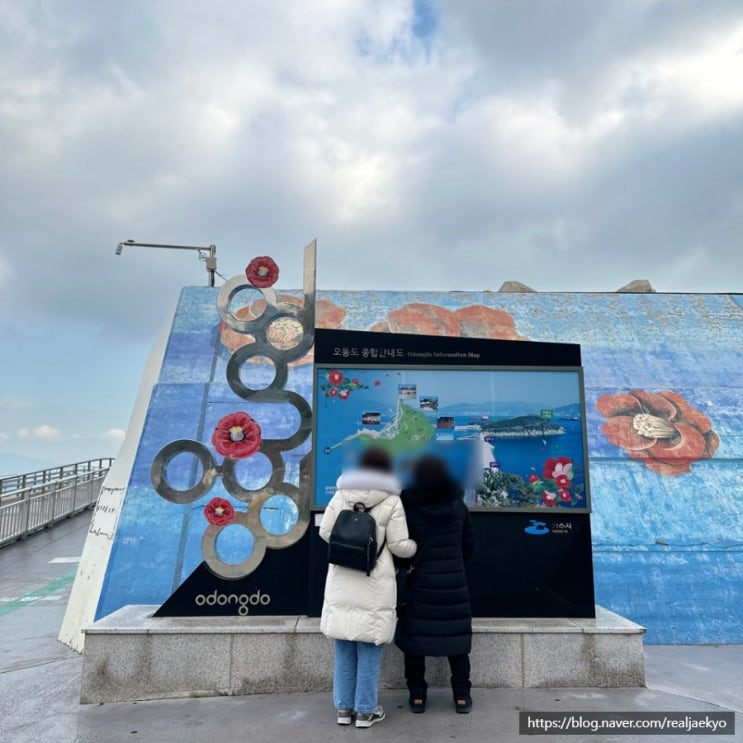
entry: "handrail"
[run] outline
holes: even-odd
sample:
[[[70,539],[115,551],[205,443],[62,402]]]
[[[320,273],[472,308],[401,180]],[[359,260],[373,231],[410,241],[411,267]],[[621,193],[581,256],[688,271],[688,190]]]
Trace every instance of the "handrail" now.
[[[92,459],[37,471],[0,478],[0,496],[27,488],[52,482],[63,478],[98,470],[110,468],[113,458],[107,457],[105,458]]]
[[[101,458],[12,477],[6,478],[0,482],[12,481],[12,489],[0,494],[0,547],[18,539],[25,539],[28,535],[93,506],[96,502],[102,485],[110,469],[113,458]],[[24,486],[18,487],[21,482]]]

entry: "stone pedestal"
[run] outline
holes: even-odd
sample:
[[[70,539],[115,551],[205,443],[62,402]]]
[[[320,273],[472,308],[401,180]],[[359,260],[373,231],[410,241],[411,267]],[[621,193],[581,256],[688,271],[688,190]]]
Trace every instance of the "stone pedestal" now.
[[[319,619],[302,616],[255,617],[153,618],[156,606],[127,606],[86,628],[81,695],[81,703],[93,703],[185,697],[321,691],[332,689],[333,643],[319,632]],[[643,627],[598,606],[595,619],[517,619],[477,618],[473,620],[472,682],[475,687],[504,687],[515,688],[644,686]],[[386,647],[379,687],[387,689],[404,687],[402,655],[394,646]],[[448,687],[449,671],[445,657],[427,662],[427,678],[431,687]]]

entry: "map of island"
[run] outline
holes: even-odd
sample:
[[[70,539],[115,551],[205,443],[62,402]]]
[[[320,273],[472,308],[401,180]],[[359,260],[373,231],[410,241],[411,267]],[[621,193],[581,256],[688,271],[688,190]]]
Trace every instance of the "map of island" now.
[[[560,435],[565,434],[565,428],[537,415],[525,415],[510,419],[484,422],[480,425],[481,431],[489,433],[492,437],[506,438],[529,437],[540,437]]]
[[[583,507],[585,457],[579,373],[571,370],[542,370],[366,367],[340,366],[316,368],[315,505],[324,506],[334,494],[339,474],[355,467],[360,451],[371,445],[381,446],[391,454],[404,485],[416,458],[424,454],[434,454],[444,459],[453,477],[463,489],[465,502],[471,506],[497,508]],[[570,477],[561,478],[559,487],[545,474],[547,461],[571,462]]]
[[[426,416],[422,413],[400,400],[398,404],[396,414],[391,421],[379,430],[364,428],[328,447],[333,450],[355,439],[359,440],[363,445],[374,444],[384,447],[393,455],[403,454],[418,450],[434,436],[435,428]]]

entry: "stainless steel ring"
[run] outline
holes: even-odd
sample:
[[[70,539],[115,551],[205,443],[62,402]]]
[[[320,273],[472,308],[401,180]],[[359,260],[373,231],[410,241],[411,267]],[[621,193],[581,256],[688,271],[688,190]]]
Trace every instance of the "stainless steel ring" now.
[[[193,502],[204,496],[211,488],[219,470],[211,453],[204,445],[197,441],[185,439],[170,442],[157,453],[152,463],[150,473],[151,483],[158,494],[165,499],[173,503],[184,504]],[[168,463],[176,456],[183,453],[189,453],[194,455],[202,466],[202,475],[200,481],[192,487],[184,490],[176,489],[168,482],[165,474]]]

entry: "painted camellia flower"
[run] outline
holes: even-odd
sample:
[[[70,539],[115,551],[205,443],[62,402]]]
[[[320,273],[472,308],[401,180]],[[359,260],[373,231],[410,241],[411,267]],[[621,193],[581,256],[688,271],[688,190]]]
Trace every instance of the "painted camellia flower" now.
[[[205,506],[204,511],[205,516],[210,524],[221,526],[228,524],[234,517],[234,508],[228,500],[221,498],[215,497]]]
[[[571,459],[567,457],[561,456],[560,457],[547,459],[544,464],[543,477],[547,479],[555,480],[559,487],[564,488],[568,487],[570,482],[573,478],[573,464]]]
[[[261,429],[258,423],[247,413],[239,411],[225,416],[219,420],[212,436],[212,443],[219,454],[232,459],[243,459],[251,456],[261,448]]]
[[[328,376],[328,381],[333,385],[338,386],[343,382],[344,378],[343,373],[337,370],[331,370]]]
[[[280,350],[291,349],[298,344],[302,336],[302,327],[295,319],[288,317],[278,317],[268,328],[267,337],[272,346]],[[329,300],[320,298],[315,302],[315,327],[327,329],[342,329],[346,310]],[[232,330],[221,321],[218,328],[221,343],[231,352],[256,341],[253,335]],[[233,313],[237,318],[243,320],[254,320],[262,315],[266,307],[266,299],[258,298],[248,306],[240,307]],[[300,309],[303,305],[303,300],[288,294],[278,294],[277,302],[291,304]],[[292,367],[314,362],[314,353],[312,348],[304,357],[289,363]],[[248,362],[254,364],[265,363],[262,357],[253,357]]]
[[[546,506],[551,507],[557,505],[557,493],[552,491],[544,490],[542,496],[543,501]]]
[[[246,268],[245,272],[248,282],[257,288],[266,288],[272,286],[278,281],[279,272],[279,268],[272,258],[265,256],[253,258]]]
[[[460,337],[518,340],[529,340],[517,332],[513,317],[505,310],[478,305],[465,306],[454,311],[429,303],[410,303],[388,313],[386,320],[374,324],[370,330],[377,332],[405,333]]]
[[[653,393],[642,390],[631,390],[631,392],[600,396],[595,407],[608,419],[601,429],[610,442],[626,450],[630,457],[643,460],[646,466],[661,475],[676,476],[689,472],[693,462],[712,457],[719,445],[719,438],[712,428],[708,417],[693,407],[680,394],[669,390]]]
[[[560,475],[555,476],[554,480],[556,485],[560,488],[565,489],[570,486],[570,479],[567,475],[563,474],[558,474]]]

